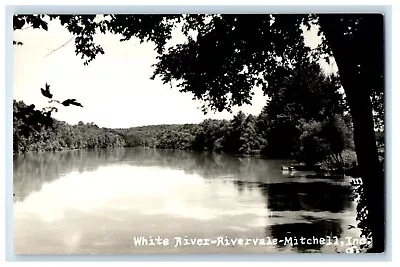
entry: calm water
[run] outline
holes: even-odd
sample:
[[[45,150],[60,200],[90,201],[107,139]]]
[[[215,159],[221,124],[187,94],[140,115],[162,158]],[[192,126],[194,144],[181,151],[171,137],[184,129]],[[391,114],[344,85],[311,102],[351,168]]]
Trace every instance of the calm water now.
[[[355,205],[350,198],[350,186],[347,180],[331,180],[324,178],[306,178],[304,173],[285,173],[280,170],[282,161],[234,157],[219,154],[131,148],[119,148],[34,154],[14,157],[14,182],[13,231],[14,253],[19,254],[92,254],[181,253],[253,253],[280,252],[340,252],[346,250],[347,245],[300,244],[300,237],[317,238],[331,236],[347,243],[346,237],[356,237],[360,234],[354,229],[348,229],[349,224],[355,225]],[[210,242],[219,238],[240,238],[253,240],[271,238],[282,240],[290,237],[298,239],[299,245],[293,245],[283,242],[266,245],[235,245],[221,246]],[[150,242],[150,236],[168,239],[169,245],[141,246],[135,245],[134,238],[145,237]],[[187,238],[210,239],[208,246],[191,245],[182,246],[175,237]]]

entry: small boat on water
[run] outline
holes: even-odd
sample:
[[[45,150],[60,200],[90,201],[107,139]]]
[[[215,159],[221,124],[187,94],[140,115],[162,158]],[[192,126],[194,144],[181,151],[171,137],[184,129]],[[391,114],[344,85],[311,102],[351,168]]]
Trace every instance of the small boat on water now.
[[[281,170],[284,171],[312,171],[317,169],[316,166],[307,166],[303,164],[297,164],[293,165],[287,165],[289,166],[283,165],[281,166]]]
[[[281,170],[284,171],[293,171],[293,167],[291,166],[286,166],[282,165]]]

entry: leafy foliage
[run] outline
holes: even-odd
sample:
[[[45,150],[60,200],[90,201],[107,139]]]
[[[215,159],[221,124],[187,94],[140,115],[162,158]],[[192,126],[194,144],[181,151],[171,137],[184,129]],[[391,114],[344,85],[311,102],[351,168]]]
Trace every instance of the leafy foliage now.
[[[53,98],[53,96],[50,91],[50,84],[49,86],[46,82],[45,87],[45,89],[41,88],[41,91],[42,95],[50,99],[48,103],[56,103],[61,104],[65,106],[73,105],[81,107],[83,107],[84,106],[75,100],[77,99],[67,99],[61,102],[58,100],[51,99]],[[59,110],[55,107],[47,107],[46,109],[48,110],[49,114],[50,116],[52,111],[58,112],[57,111]]]
[[[50,92],[50,84],[49,86],[46,82],[45,87],[45,89],[41,88],[41,91],[42,95],[46,97],[51,99],[53,96]]]
[[[20,153],[46,151],[56,151],[68,149],[95,148],[107,147],[124,146],[125,142],[123,138],[112,130],[104,128],[100,128],[94,124],[88,124],[80,123],[77,125],[70,125],[64,122],[56,120],[36,109],[34,105],[27,106],[23,101],[18,102],[14,100],[13,105],[13,153]]]
[[[81,104],[78,102],[76,102],[76,99],[66,99],[68,100],[64,100],[64,101],[60,103],[65,106],[73,105],[83,107],[82,104]]]
[[[150,41],[155,43],[157,51],[160,55],[152,78],[159,76],[165,84],[176,80],[182,92],[192,92],[195,98],[205,101],[204,112],[209,107],[218,110],[229,109],[234,105],[249,104],[252,96],[251,91],[254,85],[262,86],[266,94],[274,94],[294,67],[309,57],[316,59],[323,57],[328,61],[334,56],[335,44],[329,43],[327,36],[335,36],[340,46],[348,46],[342,51],[353,51],[351,64],[357,67],[357,75],[369,79],[357,79],[361,87],[367,88],[372,100],[377,125],[382,126],[384,116],[383,55],[383,36],[381,15],[365,14],[324,15],[320,14],[253,14],[249,15],[223,14],[186,14],[116,15],[104,14],[99,17],[92,15],[38,14],[40,15],[15,15],[13,19],[13,30],[19,30],[29,27],[47,30],[47,21],[56,19],[75,36],[75,51],[84,61],[86,66],[99,54],[104,54],[104,49],[93,41],[94,34],[108,32],[121,35],[120,41],[126,41],[132,38],[139,38],[141,42]],[[315,51],[311,51],[304,43],[302,25],[309,29],[313,26],[318,27],[322,42]],[[187,38],[185,44],[178,44],[166,50],[167,41],[172,38],[172,30],[179,26]],[[369,38],[371,31],[376,35],[374,39]],[[370,51],[374,53],[371,57],[366,56]],[[13,44],[23,44],[14,40]],[[329,21],[330,27],[326,27]]]
[[[226,152],[234,154],[243,154],[258,153],[260,150],[260,138],[255,129],[254,117],[251,115],[247,116],[240,111],[231,121],[223,120],[218,120],[208,119],[199,124],[171,125],[156,125],[117,130],[125,139],[128,146],[142,146],[166,149],[194,150],[201,151],[205,151]]]
[[[199,124],[171,125],[155,125],[115,130],[125,138],[126,146],[138,146],[154,148],[204,151],[223,152],[234,154],[262,154],[271,158],[290,158],[299,160],[310,164],[325,163],[328,170],[341,172],[354,167],[341,157],[345,149],[352,150],[352,140],[348,127],[342,125],[341,117],[334,117],[335,122],[328,121],[307,123],[303,120],[299,122],[298,136],[288,143],[287,135],[283,134],[273,136],[275,142],[270,144],[266,138],[272,138],[270,131],[277,131],[273,128],[258,127],[258,124],[265,123],[265,116],[262,112],[259,116],[247,115],[239,111],[230,121],[224,120],[207,119]],[[283,149],[287,146],[293,154],[282,154],[282,151],[273,149],[279,148]],[[297,147],[297,151],[292,149]]]
[[[303,131],[300,137],[301,149],[300,157],[308,164],[314,164],[318,162],[323,163],[325,168],[331,171],[339,172],[343,174],[345,170],[355,166],[348,166],[347,161],[344,160],[342,155],[345,149],[350,150],[354,149],[352,142],[351,125],[346,125],[343,119],[338,114],[322,122],[315,122],[305,123],[302,125]]]

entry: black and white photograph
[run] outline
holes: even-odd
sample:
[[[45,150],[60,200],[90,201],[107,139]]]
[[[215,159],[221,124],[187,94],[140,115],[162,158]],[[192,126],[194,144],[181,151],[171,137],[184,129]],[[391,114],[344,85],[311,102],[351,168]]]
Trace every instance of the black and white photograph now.
[[[387,252],[385,157],[385,15],[380,13],[285,13],[259,12],[255,14],[192,13],[160,14],[156,10],[151,14],[18,13],[12,16],[12,208],[12,248],[14,255],[126,255],[247,254],[256,255],[320,253],[324,254],[381,253]]]

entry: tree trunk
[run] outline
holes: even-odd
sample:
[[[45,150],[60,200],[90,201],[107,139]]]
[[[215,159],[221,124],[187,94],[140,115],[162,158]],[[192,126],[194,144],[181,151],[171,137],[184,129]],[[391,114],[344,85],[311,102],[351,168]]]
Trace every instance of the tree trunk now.
[[[359,70],[360,64],[358,60],[360,55],[357,46],[349,36],[344,34],[338,27],[339,24],[343,24],[343,17],[336,15],[319,15],[319,20],[321,28],[332,51],[337,64],[342,85],[346,95],[346,100],[349,105],[354,127],[354,142],[364,190],[364,194],[368,211],[367,220],[367,224],[372,233],[373,246],[370,252],[385,252],[385,184],[383,168],[379,160],[374,128],[373,113],[371,98],[371,89],[368,85],[372,78],[361,74]],[[363,56],[372,58],[375,54],[372,48],[383,47],[383,40],[375,40],[374,29],[372,29],[367,39],[371,42],[375,42],[376,46],[371,46],[371,54],[364,54]]]

